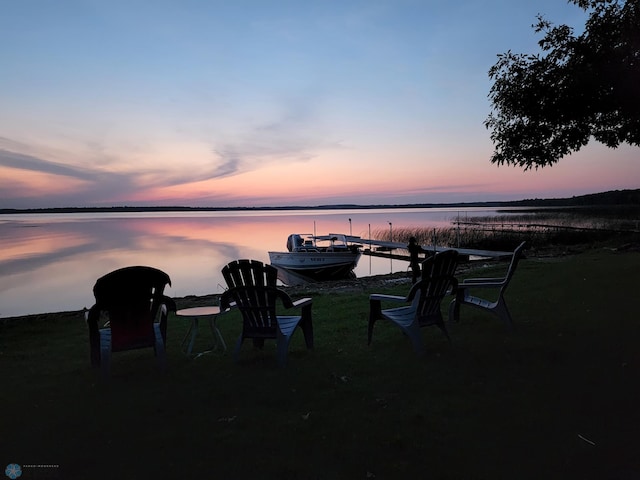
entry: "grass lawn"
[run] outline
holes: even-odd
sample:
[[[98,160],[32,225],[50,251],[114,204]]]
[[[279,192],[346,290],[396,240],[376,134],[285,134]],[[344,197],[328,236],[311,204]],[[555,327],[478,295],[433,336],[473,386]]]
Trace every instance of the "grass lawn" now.
[[[229,353],[186,359],[179,346],[187,324],[171,316],[168,335],[169,373],[158,374],[151,350],[114,354],[111,379],[103,382],[89,367],[88,332],[80,312],[23,318],[0,325],[0,371],[3,385],[0,394],[0,468],[12,463],[23,465],[23,478],[120,479],[152,478],[375,479],[418,478],[453,479],[640,479],[640,330],[637,296],[640,289],[640,252],[617,252],[603,248],[554,259],[527,258],[521,262],[506,296],[517,327],[511,332],[496,318],[470,308],[461,307],[461,323],[451,326],[452,345],[436,327],[422,330],[428,353],[419,359],[398,329],[377,321],[371,347],[366,342],[369,293],[407,294],[407,284],[362,292],[312,292],[316,350],[306,351],[301,331],[294,336],[286,369],[278,369],[272,342],[258,352],[246,341],[238,364],[234,364]],[[219,319],[220,330],[231,349],[239,332],[239,317],[234,312]],[[487,277],[505,270],[502,264],[481,273]],[[28,465],[58,465],[37,468]]]

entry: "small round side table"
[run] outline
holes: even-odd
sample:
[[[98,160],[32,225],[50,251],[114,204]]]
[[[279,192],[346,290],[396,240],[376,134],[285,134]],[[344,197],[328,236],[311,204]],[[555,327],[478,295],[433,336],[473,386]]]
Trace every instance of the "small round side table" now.
[[[182,350],[187,356],[191,356],[198,330],[198,322],[201,317],[205,317],[208,319],[211,332],[213,339],[213,344],[210,349],[199,353],[195,354],[196,358],[207,353],[220,349],[224,352],[226,351],[226,345],[222,336],[216,324],[216,320],[220,312],[220,306],[205,306],[201,307],[196,307],[178,310],[176,313],[177,317],[190,318],[192,323],[181,344]]]

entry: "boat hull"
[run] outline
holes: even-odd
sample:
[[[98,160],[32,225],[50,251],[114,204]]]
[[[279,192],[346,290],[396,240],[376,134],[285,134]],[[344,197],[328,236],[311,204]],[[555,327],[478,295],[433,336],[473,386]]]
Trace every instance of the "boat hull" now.
[[[353,274],[353,270],[356,266],[362,253],[346,252],[268,252],[271,264],[277,267],[314,280],[328,280],[350,278]]]

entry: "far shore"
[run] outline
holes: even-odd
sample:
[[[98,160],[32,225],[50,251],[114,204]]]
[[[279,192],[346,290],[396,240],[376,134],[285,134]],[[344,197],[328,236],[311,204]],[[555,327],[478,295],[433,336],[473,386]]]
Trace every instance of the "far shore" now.
[[[244,207],[240,206],[230,207],[156,206],[131,206],[87,207],[52,207],[30,208],[0,208],[0,214],[35,214],[58,213],[88,213],[131,212],[174,212],[203,211],[248,211],[321,210],[360,209],[433,208],[458,208],[485,207],[489,208],[504,207],[576,207],[604,205],[608,206],[638,204],[640,196],[640,189],[632,190],[627,189],[604,192],[564,198],[528,199],[505,201],[487,201],[435,203],[386,204],[370,205],[348,204],[318,205],[314,206],[305,205]]]

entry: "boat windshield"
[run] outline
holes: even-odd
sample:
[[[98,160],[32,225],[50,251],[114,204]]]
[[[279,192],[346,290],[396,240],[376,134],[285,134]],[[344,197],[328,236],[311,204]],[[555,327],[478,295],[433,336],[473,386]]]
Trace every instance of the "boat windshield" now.
[[[350,246],[348,244],[344,234],[314,235],[302,235],[300,234],[296,237],[301,238],[301,242],[294,244],[294,251],[317,251],[321,252],[340,251],[346,251],[350,250]]]

